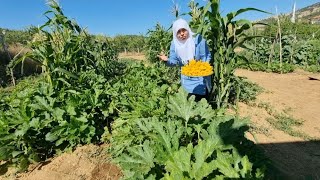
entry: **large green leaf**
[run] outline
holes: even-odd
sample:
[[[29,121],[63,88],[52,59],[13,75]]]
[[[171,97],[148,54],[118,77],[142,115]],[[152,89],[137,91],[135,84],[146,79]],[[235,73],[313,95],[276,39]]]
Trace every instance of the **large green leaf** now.
[[[233,160],[234,162],[233,156],[226,152],[227,153],[225,153],[218,151],[217,153],[217,157],[215,163],[215,165],[219,170],[222,174],[229,178],[239,178],[240,176],[237,171],[237,170],[233,168]]]
[[[170,176],[167,175],[167,178],[170,179],[187,179],[186,173],[190,173],[191,167],[191,157],[193,149],[192,144],[190,144],[186,147],[183,147],[181,148],[173,154],[173,157],[166,162],[165,167],[168,172],[170,172]]]
[[[255,11],[264,13],[271,14],[271,13],[255,8],[242,8],[244,9],[240,9],[235,12],[230,12],[232,13],[227,14],[228,20],[229,22],[233,20],[234,18],[243,13],[250,11]]]
[[[118,163],[121,164],[124,169],[131,171],[135,174],[140,174],[145,175],[155,166],[154,164],[154,160],[155,152],[152,151],[154,150],[150,147],[150,143],[149,141],[145,141],[142,146],[129,147],[128,150],[128,154],[123,154],[119,157],[114,160]]]
[[[218,168],[215,165],[213,160],[209,160],[212,155],[216,149],[217,147],[217,145],[215,141],[207,140],[203,140],[205,141],[200,141],[197,146],[194,147],[194,154],[195,160],[193,164],[192,165],[192,170],[190,173],[191,177],[193,177],[196,179],[202,179],[206,177],[210,174],[215,170]]]
[[[192,96],[188,99],[187,98],[188,93],[184,90],[180,88],[178,93],[175,95],[169,98],[169,102],[168,107],[170,109],[169,113],[172,115],[176,116],[183,119],[187,125],[190,120],[191,119],[196,120],[193,118],[198,118],[199,121],[208,120],[212,118],[215,114],[215,111],[213,111],[210,105],[204,99],[199,102],[195,102],[194,98],[196,97]]]

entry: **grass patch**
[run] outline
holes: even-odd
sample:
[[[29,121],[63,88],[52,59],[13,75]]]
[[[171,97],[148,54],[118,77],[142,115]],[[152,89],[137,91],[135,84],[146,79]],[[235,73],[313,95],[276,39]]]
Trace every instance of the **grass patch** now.
[[[303,139],[306,140],[314,140],[314,138],[310,136],[303,132],[294,129],[295,127],[299,127],[303,125],[303,120],[292,117],[289,113],[292,112],[292,108],[288,107],[284,109],[281,113],[277,112],[272,105],[268,102],[261,102],[257,103],[253,102],[248,104],[253,107],[257,107],[265,110],[271,117],[266,118],[266,121],[270,123],[272,126],[274,128],[284,132],[294,137],[298,137]],[[252,127],[252,131],[255,132],[265,134],[265,130],[258,127]]]
[[[19,92],[23,90],[27,87],[29,87],[34,85],[38,83],[42,80],[43,80],[43,76],[41,75],[34,75],[36,76],[31,76],[25,77],[21,79],[18,80],[16,86],[14,86],[0,87],[0,95],[3,94],[7,94],[13,92]]]
[[[243,77],[239,77],[238,86],[240,87],[240,91],[239,100],[242,102],[248,103],[248,102],[256,100],[256,97],[261,93],[265,90],[264,89],[256,83],[254,83]]]
[[[311,140],[314,139],[305,133],[294,129],[294,127],[299,127],[303,125],[303,120],[293,118],[292,116],[285,114],[277,114],[270,118],[266,118],[266,119],[274,128],[282,131],[294,137],[298,137],[303,139],[306,140]]]
[[[266,136],[270,136],[271,134],[270,129],[266,127],[262,126],[258,126],[254,124],[250,123],[252,124],[249,124],[249,132],[258,134],[262,134]]]
[[[256,107],[261,108],[266,110],[268,114],[273,116],[274,112],[272,105],[268,102],[261,102],[256,105],[258,106]]]
[[[319,73],[320,71],[320,65],[311,65],[307,66],[297,66],[300,68],[306,71],[314,73]]]
[[[271,72],[274,73],[290,73],[294,71],[295,70],[295,66],[291,64],[287,63],[282,63],[282,65],[280,69],[280,64],[275,62],[270,64],[270,66],[267,65],[267,64],[260,62],[256,62],[249,64],[241,62],[240,61],[239,68],[246,69],[253,71]]]

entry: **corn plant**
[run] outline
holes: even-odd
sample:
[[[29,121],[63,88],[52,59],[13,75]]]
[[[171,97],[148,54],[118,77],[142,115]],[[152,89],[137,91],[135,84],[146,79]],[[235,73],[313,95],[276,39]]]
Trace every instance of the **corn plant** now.
[[[4,97],[0,97],[0,160],[18,165],[20,169],[26,169],[28,164],[32,162],[44,160],[49,157],[58,152],[73,148],[79,144],[85,144],[99,141],[107,121],[109,105],[111,101],[109,90],[116,75],[122,72],[122,64],[116,61],[117,57],[112,48],[106,42],[102,42],[87,35],[76,23],[69,20],[62,12],[56,1],[51,1],[50,7],[53,8],[46,13],[54,16],[48,17],[49,21],[39,29],[38,36],[31,44],[32,51],[25,56],[16,60],[13,66],[22,61],[26,57],[31,57],[42,65],[43,71],[43,76],[47,82],[41,79],[41,83],[24,88],[21,92],[9,94]]]
[[[189,14],[193,17],[190,23],[193,29],[196,29],[198,33],[202,34],[207,41],[213,58],[210,63],[214,65],[214,74],[212,79],[214,87],[210,93],[210,99],[213,101],[217,108],[225,107],[229,101],[230,91],[231,88],[234,84],[235,79],[234,72],[237,65],[237,61],[240,57],[235,53],[235,49],[239,47],[245,47],[244,43],[249,40],[254,38],[256,36],[250,36],[246,34],[246,31],[250,29],[254,24],[249,21],[244,19],[236,20],[237,16],[251,10],[265,12],[254,8],[239,9],[238,11],[229,13],[224,17],[220,14],[220,0],[211,0],[204,6],[198,8],[198,3],[190,2],[191,11]]]
[[[172,33],[168,30],[171,28],[167,29],[166,29],[158,23],[155,27],[155,29],[153,30],[149,30],[146,44],[147,50],[146,48],[147,58],[150,62],[155,62],[159,61],[157,57],[158,54],[163,53],[166,55],[168,55],[170,47],[170,43],[172,39]]]
[[[65,16],[57,2],[53,0],[48,2],[51,9],[44,14],[48,19],[48,21],[38,29],[37,37],[30,43],[32,51],[22,58],[16,61],[16,64],[22,62],[26,57],[30,57],[42,65],[42,70],[45,75],[48,82],[56,88],[61,88],[66,85],[77,84],[77,80],[79,77],[79,73],[88,70],[95,69],[97,73],[104,74],[107,78],[110,72],[106,72],[114,69],[106,67],[113,60],[117,60],[117,55],[110,43],[108,43],[107,39],[101,40],[93,38],[74,21]]]

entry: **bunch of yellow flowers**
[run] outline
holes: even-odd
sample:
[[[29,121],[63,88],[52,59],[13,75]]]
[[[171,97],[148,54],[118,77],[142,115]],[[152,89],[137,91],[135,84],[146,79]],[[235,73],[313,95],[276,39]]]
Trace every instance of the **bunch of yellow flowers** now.
[[[193,59],[191,60],[190,60],[188,64],[182,67],[182,74],[186,76],[208,76],[213,74],[213,68],[208,62],[204,62],[200,60],[198,61]]]

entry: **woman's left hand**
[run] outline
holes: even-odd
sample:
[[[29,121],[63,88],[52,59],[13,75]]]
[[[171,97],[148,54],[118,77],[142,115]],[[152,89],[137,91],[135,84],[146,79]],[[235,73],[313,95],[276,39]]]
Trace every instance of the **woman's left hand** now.
[[[160,57],[160,60],[164,61],[168,61],[168,57],[162,52],[158,55],[157,56],[159,59]]]

